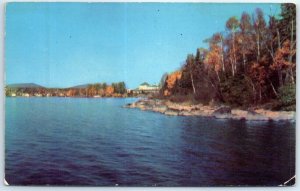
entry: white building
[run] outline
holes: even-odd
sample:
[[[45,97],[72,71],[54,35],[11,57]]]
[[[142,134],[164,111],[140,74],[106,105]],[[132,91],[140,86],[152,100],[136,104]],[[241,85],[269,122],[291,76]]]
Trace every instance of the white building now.
[[[146,82],[142,83],[138,88],[138,90],[145,91],[158,91],[159,89],[160,88],[156,85],[151,85]]]
[[[131,90],[129,91],[135,94],[143,94],[154,93],[158,93],[159,91],[159,86],[155,85],[151,85],[145,82],[141,84],[140,83],[139,87],[133,90]]]
[[[33,95],[36,97],[42,97],[42,94],[36,93]]]
[[[29,97],[31,96],[27,93],[22,93],[22,96],[25,97]]]

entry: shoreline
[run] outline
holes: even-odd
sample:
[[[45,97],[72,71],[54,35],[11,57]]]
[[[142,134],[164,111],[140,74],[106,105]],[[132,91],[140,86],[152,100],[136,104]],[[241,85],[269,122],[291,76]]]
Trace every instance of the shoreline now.
[[[187,103],[175,103],[167,100],[151,99],[141,99],[137,101],[126,105],[125,108],[137,108],[143,111],[151,111],[160,113],[165,115],[172,116],[191,116],[212,117],[218,119],[233,119],[237,120],[258,121],[295,121],[296,117],[296,111],[274,111],[262,109],[245,110],[239,109],[235,109],[228,106],[221,105],[211,106],[200,104],[195,105]]]
[[[98,97],[94,97],[78,96],[5,96],[5,98],[90,98],[94,99],[111,98],[142,98],[144,97],[134,96],[108,96]]]

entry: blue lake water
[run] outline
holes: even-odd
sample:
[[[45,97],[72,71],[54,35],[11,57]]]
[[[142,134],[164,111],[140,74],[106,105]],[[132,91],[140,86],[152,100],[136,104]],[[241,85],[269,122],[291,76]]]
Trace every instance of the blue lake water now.
[[[295,174],[295,123],[285,122],[251,122],[231,120],[219,120],[211,118],[193,117],[167,116],[157,113],[124,108],[122,106],[137,100],[133,98],[122,99],[114,98],[95,99],[79,98],[6,98],[5,159],[5,176],[8,183],[12,185],[76,185],[123,186],[209,186],[244,185],[271,185],[275,186],[283,183]]]

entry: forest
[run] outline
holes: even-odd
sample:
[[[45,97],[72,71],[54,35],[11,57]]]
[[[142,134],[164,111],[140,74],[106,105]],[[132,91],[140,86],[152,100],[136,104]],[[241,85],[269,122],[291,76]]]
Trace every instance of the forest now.
[[[106,83],[98,83],[72,87],[68,88],[47,88],[40,86],[37,85],[33,87],[14,87],[6,86],[6,96],[13,96],[11,95],[20,96],[44,96],[73,97],[96,97],[94,96],[103,97],[123,97],[126,93],[126,84],[123,82],[116,82],[118,83],[113,83],[109,85]]]
[[[208,45],[209,48],[198,48],[195,54],[189,54],[180,69],[169,74],[164,74],[161,81],[162,87],[160,93],[162,98],[178,102],[189,100],[194,102],[209,103],[220,103],[238,107],[249,107],[262,106],[267,109],[276,110],[295,110],[296,108],[296,9],[295,4],[281,4],[281,13],[278,15],[268,15],[267,20],[262,10],[258,8],[251,14],[243,12],[240,18],[233,16],[226,21],[224,31],[214,33],[210,38],[204,40]]]

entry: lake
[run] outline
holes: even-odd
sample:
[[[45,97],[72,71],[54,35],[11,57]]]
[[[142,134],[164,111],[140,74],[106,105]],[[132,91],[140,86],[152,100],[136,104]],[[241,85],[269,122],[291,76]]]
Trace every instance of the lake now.
[[[5,159],[5,173],[6,181],[12,185],[75,185],[124,186],[215,186],[238,185],[267,185],[276,186],[285,182],[295,174],[295,122],[255,122],[195,117],[168,116],[157,113],[135,109],[121,108],[126,104],[138,100],[134,98],[51,98],[6,98]]]

